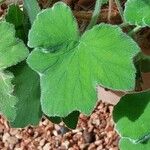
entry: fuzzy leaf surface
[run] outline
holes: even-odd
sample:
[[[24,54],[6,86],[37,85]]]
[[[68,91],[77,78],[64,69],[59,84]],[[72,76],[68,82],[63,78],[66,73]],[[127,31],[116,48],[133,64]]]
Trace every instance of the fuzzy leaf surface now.
[[[5,17],[6,21],[13,24],[15,26],[16,34],[17,37],[24,40],[25,38],[24,23],[24,14],[22,10],[20,9],[19,5],[13,4],[11,5],[10,5],[7,13]]]
[[[33,48],[34,47],[40,47],[49,49],[53,49],[52,50],[62,45],[67,45],[71,42],[78,41],[79,35],[77,24],[73,16],[71,11],[68,6],[61,2],[59,2],[54,5],[52,9],[47,9],[38,14],[37,17],[29,33],[29,40],[28,45]]]
[[[22,41],[16,38],[15,37],[15,31],[14,26],[6,22],[0,22],[0,37],[3,37],[1,38],[0,39],[0,70],[5,69],[8,67],[10,67],[25,59],[28,55],[29,54],[28,49],[27,49]]]
[[[149,119],[150,109],[150,91],[145,91],[145,92],[133,94],[128,94],[121,99],[119,103],[115,106],[113,114],[113,117],[116,124],[116,128],[122,137],[127,137],[134,140],[137,140],[146,135],[150,133],[150,124]]]
[[[128,0],[125,5],[125,7],[124,15],[126,22],[127,22],[132,25],[136,25],[143,26],[143,27],[146,26],[150,26],[150,0]]]
[[[15,119],[11,124],[12,127],[17,127],[22,128],[28,125],[37,125],[39,122],[42,116],[40,100],[40,89],[39,80],[39,76],[25,64],[21,63],[22,64],[17,65],[13,70],[15,78],[14,77],[13,84],[15,85],[14,90],[14,94],[18,99],[18,101],[16,105],[16,115]]]
[[[45,114],[49,116],[57,116],[64,117],[71,113],[72,111],[77,110],[89,115],[95,105],[97,98],[96,90],[96,86],[99,84],[106,87],[111,89],[122,90],[130,90],[134,89],[135,83],[135,76],[136,70],[133,64],[133,58],[140,50],[136,43],[129,37],[124,34],[118,26],[114,26],[103,24],[95,26],[93,29],[89,30],[80,37],[77,43],[77,34],[76,28],[73,28],[77,24],[73,20],[74,20],[69,7],[61,3],[57,3],[53,8],[46,10],[38,15],[31,30],[29,34],[29,41],[31,48],[33,45],[36,49],[32,51],[27,60],[30,67],[34,70],[39,73],[40,77],[41,87],[41,97],[42,109]],[[36,34],[42,31],[43,27],[34,28],[40,23],[38,22],[44,22],[47,18],[47,13],[54,18],[55,18],[52,24],[44,23],[49,25],[46,26],[51,26],[51,28],[44,28],[44,34],[46,38],[47,44],[41,42],[46,40],[42,37],[44,36],[39,37],[40,34]],[[71,16],[66,18],[66,22],[65,26],[66,26],[69,32],[65,32],[65,27],[63,28],[64,30],[59,30],[65,23],[57,21],[58,14],[62,13],[66,16]],[[38,44],[32,44],[34,39],[38,39],[40,42],[40,46],[45,46],[41,49]],[[50,47],[57,47],[57,51],[53,52],[48,51]],[[67,43],[60,42],[58,40],[71,39],[71,41]],[[57,31],[60,32],[53,35],[53,31]],[[74,33],[74,34],[70,37],[70,33]],[[48,36],[45,35],[52,35]]]
[[[129,140],[129,139],[124,138],[120,140],[119,145],[120,149],[123,150],[149,150],[150,148],[150,141],[146,141],[145,143],[135,143]]]
[[[10,24],[5,22],[0,22],[0,63],[0,112],[4,115],[11,121],[13,121],[15,117],[16,113],[15,104],[17,103],[17,99],[13,94],[13,85],[11,84],[13,76],[11,73],[4,71],[6,69],[20,62],[26,58],[29,52],[28,51],[28,50],[23,43],[23,42],[15,38],[15,30],[13,26],[13,25]]]
[[[0,72],[0,113],[1,113],[6,116],[8,120],[13,121],[15,118],[16,114],[16,110],[15,106],[18,100],[13,94],[13,85],[11,84],[13,76],[13,75],[9,73],[5,73],[1,71]]]

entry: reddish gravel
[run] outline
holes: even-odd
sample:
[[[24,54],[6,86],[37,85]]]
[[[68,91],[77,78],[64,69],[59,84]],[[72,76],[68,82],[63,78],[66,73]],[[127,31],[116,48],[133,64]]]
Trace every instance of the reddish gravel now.
[[[113,107],[113,106],[109,105],[105,105],[107,104],[101,102],[96,108],[95,110],[90,117],[87,117],[83,115],[80,115],[80,119],[76,130],[69,131],[65,133],[68,129],[63,126],[63,124],[55,125],[49,121],[47,119],[43,118],[38,127],[30,127],[23,129],[15,129],[9,128],[9,127],[6,120],[1,116],[0,119],[0,149],[3,150],[118,150],[118,145],[119,137],[114,129],[114,126],[111,115]]]

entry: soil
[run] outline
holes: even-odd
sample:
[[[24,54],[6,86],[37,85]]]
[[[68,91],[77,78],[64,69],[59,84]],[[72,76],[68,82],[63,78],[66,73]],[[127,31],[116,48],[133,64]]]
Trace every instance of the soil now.
[[[105,103],[99,102],[97,106],[90,117],[87,117],[81,114],[80,117],[77,128],[74,130],[69,130],[61,123],[58,125],[54,124],[46,119],[47,118],[42,118],[41,123],[40,121],[39,126],[35,127],[30,126],[24,129],[14,129],[10,128],[8,123],[4,117],[0,116],[0,149],[3,150],[119,150],[118,147],[119,137],[115,130],[114,129],[114,124],[112,118],[112,114],[113,106]]]

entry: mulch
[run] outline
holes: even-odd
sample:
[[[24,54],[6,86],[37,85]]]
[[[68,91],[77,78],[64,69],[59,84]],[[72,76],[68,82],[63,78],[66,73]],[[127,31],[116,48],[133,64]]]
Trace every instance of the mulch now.
[[[70,130],[63,125],[63,123],[58,124],[60,125],[54,124],[45,118],[42,118],[38,126],[34,127],[30,126],[24,129],[16,129],[10,128],[8,123],[4,117],[0,116],[0,149],[3,150],[119,150],[118,148],[119,136],[114,129],[114,123],[112,119],[112,113],[113,107],[114,106],[100,102],[99,103],[90,117],[85,116],[81,114],[78,123],[77,128],[74,130]]]

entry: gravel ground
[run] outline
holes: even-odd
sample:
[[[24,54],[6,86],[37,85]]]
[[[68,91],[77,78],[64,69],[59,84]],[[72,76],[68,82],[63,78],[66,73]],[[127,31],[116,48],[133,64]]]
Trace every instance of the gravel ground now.
[[[65,128],[63,124],[56,125],[44,118],[40,122],[38,127],[31,127],[31,126],[24,129],[14,129],[10,128],[6,120],[1,116],[0,117],[0,149],[3,150],[118,150],[118,145],[119,137],[114,129],[114,124],[111,117],[113,106],[100,102],[90,117],[87,117],[83,115],[80,115],[80,117],[77,128],[74,130],[66,132],[68,128]]]

